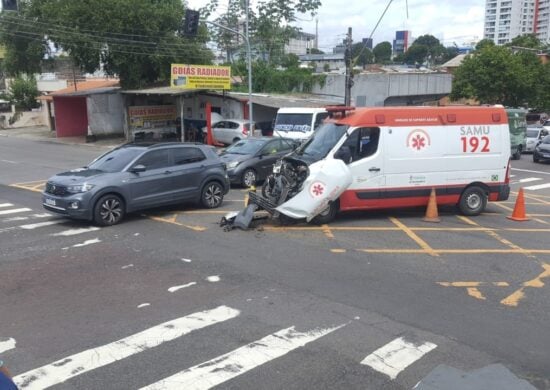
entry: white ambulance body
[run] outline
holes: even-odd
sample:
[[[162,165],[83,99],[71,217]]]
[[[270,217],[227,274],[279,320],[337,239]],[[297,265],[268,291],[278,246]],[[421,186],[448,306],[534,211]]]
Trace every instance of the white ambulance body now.
[[[343,117],[330,120],[317,130],[314,136],[292,155],[295,159],[305,161],[309,168],[309,174],[302,185],[302,190],[294,196],[274,209],[292,218],[311,220],[315,218],[316,222],[325,223],[332,219],[338,211],[379,209],[427,205],[431,189],[436,189],[438,205],[458,205],[463,214],[476,215],[484,211],[487,201],[505,201],[509,195],[510,138],[506,112],[503,108],[495,107],[387,107],[356,109]]]
[[[325,108],[296,107],[288,108],[283,107],[278,110],[274,125],[273,135],[281,137],[302,140],[309,138],[314,132],[317,127],[320,126],[329,115]]]

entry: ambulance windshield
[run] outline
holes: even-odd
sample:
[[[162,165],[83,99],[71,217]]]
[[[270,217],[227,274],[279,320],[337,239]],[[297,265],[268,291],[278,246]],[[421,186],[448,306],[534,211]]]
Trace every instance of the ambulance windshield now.
[[[296,151],[296,154],[300,156],[306,156],[310,159],[317,161],[323,159],[334,146],[338,143],[349,127],[348,125],[340,125],[333,123],[326,123],[321,126],[318,129],[311,138]]]

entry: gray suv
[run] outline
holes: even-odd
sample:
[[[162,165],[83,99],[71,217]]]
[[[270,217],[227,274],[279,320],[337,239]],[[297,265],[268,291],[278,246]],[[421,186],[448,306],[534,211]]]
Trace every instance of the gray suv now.
[[[89,166],[58,174],[48,180],[42,198],[44,209],[73,218],[91,220],[102,226],[113,225],[121,221],[126,213],[138,210],[188,201],[200,202],[205,208],[216,208],[222,204],[224,195],[229,191],[229,182],[225,166],[212,147],[201,144],[181,143],[164,143],[160,144],[127,144],[112,150],[95,159]]]

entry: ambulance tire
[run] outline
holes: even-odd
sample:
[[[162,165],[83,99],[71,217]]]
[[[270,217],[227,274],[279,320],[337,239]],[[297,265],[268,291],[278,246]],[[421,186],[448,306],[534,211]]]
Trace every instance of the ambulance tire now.
[[[339,210],[339,202],[337,201],[332,201],[334,202],[330,202],[326,209],[325,208],[322,212],[312,219],[312,223],[318,225],[326,224],[334,220],[335,217]]]
[[[477,186],[472,186],[465,189],[460,198],[458,206],[462,214],[469,216],[475,216],[481,214],[485,210],[487,203],[487,196],[486,192],[481,188]]]

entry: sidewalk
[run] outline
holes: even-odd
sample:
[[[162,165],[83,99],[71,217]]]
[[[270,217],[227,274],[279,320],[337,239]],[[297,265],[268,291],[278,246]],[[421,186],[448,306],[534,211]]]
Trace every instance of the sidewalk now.
[[[15,137],[49,142],[72,145],[79,145],[97,147],[105,149],[110,149],[126,142],[125,138],[122,137],[99,139],[93,142],[87,142],[85,136],[71,137],[65,137],[57,138],[55,132],[56,131],[50,131],[46,126],[39,126],[35,127],[30,127],[10,129],[0,129],[0,137]]]

